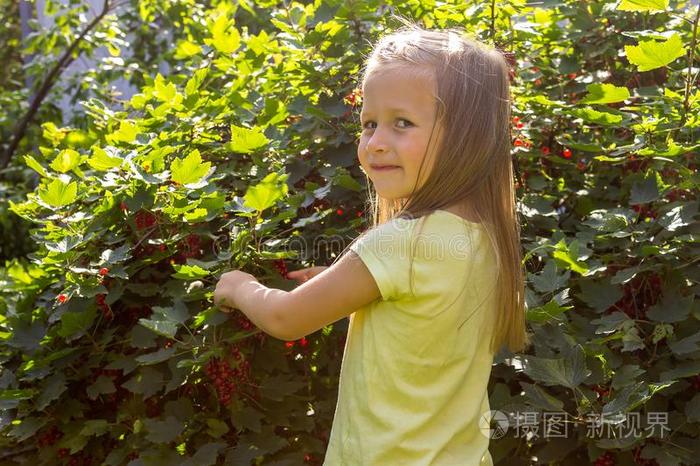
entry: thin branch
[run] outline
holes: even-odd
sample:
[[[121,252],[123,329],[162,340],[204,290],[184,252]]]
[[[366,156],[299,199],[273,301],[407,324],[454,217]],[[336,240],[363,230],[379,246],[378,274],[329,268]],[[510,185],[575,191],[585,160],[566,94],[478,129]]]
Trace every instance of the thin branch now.
[[[9,163],[25,134],[28,127],[32,122],[44,100],[65,68],[69,66],[75,59],[72,55],[75,50],[88,33],[95,28],[109,11],[109,0],[104,0],[103,8],[99,15],[94,18],[64,52],[58,61],[50,71],[35,95],[29,108],[25,114],[19,121],[13,133],[12,141],[6,151],[0,154],[0,170],[4,169]]]

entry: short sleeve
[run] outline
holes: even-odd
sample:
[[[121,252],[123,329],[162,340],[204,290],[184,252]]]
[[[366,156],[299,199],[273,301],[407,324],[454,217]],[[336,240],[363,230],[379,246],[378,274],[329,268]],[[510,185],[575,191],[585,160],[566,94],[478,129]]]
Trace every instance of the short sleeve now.
[[[410,220],[400,219],[394,219],[384,224],[367,231],[354,242],[349,248],[359,256],[372,275],[380,291],[383,300],[388,301],[399,299],[409,291],[409,273],[410,243],[414,224]]]

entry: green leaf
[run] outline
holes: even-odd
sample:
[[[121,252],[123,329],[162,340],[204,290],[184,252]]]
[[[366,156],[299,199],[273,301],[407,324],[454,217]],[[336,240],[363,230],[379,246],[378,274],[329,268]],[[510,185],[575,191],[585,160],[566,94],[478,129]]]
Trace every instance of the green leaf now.
[[[251,129],[248,128],[231,125],[231,142],[226,145],[232,152],[247,154],[252,152],[257,149],[266,145],[271,141],[263,134],[261,129],[256,127]]]
[[[202,180],[209,172],[212,166],[211,162],[203,162],[199,152],[196,148],[184,159],[175,158],[171,165],[171,179],[175,182],[184,185],[192,185]]]
[[[170,104],[177,104],[182,100],[182,96],[178,95],[176,87],[174,83],[167,82],[163,76],[159,72],[155,78],[153,96],[163,102]]]
[[[635,182],[632,187],[631,193],[630,204],[634,205],[638,204],[642,204],[654,201],[659,198],[659,191],[658,189],[656,175],[652,174],[651,176],[647,177],[641,182]]]
[[[159,363],[165,361],[169,359],[173,356],[175,352],[175,348],[164,348],[157,351],[136,357],[136,361],[140,364],[145,365],[149,365]]]
[[[579,102],[581,103],[592,104],[590,103],[599,104],[603,104],[621,102],[629,98],[630,96],[629,90],[625,87],[619,87],[612,84],[601,84],[595,83],[587,86],[588,94]]]
[[[154,368],[147,366],[141,368],[139,372],[126,382],[122,384],[122,386],[132,392],[142,394],[145,399],[161,391],[164,387],[163,374]]]
[[[638,377],[645,373],[645,370],[640,368],[641,367],[637,365],[632,364],[630,365],[625,365],[620,368],[616,370],[612,378],[611,387],[616,390],[634,383]]]
[[[174,57],[179,60],[186,59],[195,55],[201,54],[202,50],[200,46],[192,42],[185,40],[181,40],[176,47],[176,51]]]
[[[677,355],[684,355],[698,351],[700,348],[697,343],[700,343],[700,332],[697,332],[694,334],[676,341],[669,341],[668,345],[672,352]]]
[[[549,411],[560,411],[563,407],[563,401],[551,395],[543,388],[536,385],[523,382],[519,382],[529,403],[536,407]]]
[[[533,379],[548,385],[561,385],[572,389],[578,386],[590,375],[591,371],[586,368],[585,361],[585,355],[579,344],[572,350],[572,354],[567,357],[555,359],[542,358],[528,355],[519,357],[524,364],[524,372]]]
[[[700,393],[696,393],[691,400],[686,403],[684,409],[684,413],[686,414],[688,422],[695,423],[700,422]]]
[[[60,397],[60,396],[67,388],[65,375],[61,373],[57,373],[46,380],[44,387],[36,402],[36,409],[40,411],[44,410],[50,403]]]
[[[83,421],[83,427],[79,435],[84,436],[99,436],[104,434],[109,430],[110,424],[104,419],[95,419],[91,420]]]
[[[42,427],[49,421],[48,417],[37,418],[33,417],[26,417],[20,420],[19,425],[15,425],[9,433],[10,436],[15,438],[19,443],[33,436]]]
[[[596,311],[601,312],[607,309],[623,297],[623,292],[620,288],[605,281],[597,282],[582,280],[578,282],[582,292],[576,296],[596,310]]]
[[[216,464],[219,453],[228,445],[225,443],[207,443],[199,448],[192,458],[193,465],[198,466],[211,466]]]
[[[158,320],[158,321],[141,318],[139,320],[139,324],[147,328],[160,335],[173,339],[177,331],[178,325],[176,322],[164,320]]]
[[[555,250],[553,251],[552,256],[569,269],[582,275],[587,274],[589,270],[586,263],[578,260],[578,253],[579,245],[578,240],[573,240],[567,247],[565,240],[562,238],[555,246]]]
[[[177,273],[171,274],[174,278],[187,280],[203,278],[208,276],[212,273],[196,265],[180,265],[174,264],[173,266],[176,272]]]
[[[566,285],[570,277],[570,271],[565,271],[562,275],[557,274],[557,266],[555,261],[548,261],[540,272],[536,274],[529,274],[529,280],[534,286],[537,291],[544,293],[548,293],[556,291]]]
[[[218,438],[225,434],[230,430],[227,424],[220,420],[214,418],[210,418],[206,420],[208,426],[207,433],[214,438]]]
[[[123,161],[119,157],[115,157],[111,156],[103,149],[99,147],[93,147],[93,156],[86,162],[94,169],[100,171],[106,171],[112,168],[119,167]]]
[[[230,54],[236,51],[240,44],[240,34],[238,31],[227,18],[225,13],[221,13],[210,26],[211,39],[205,39],[205,43],[214,47],[215,49],[224,54]]]
[[[67,338],[84,331],[91,326],[96,316],[96,308],[93,306],[89,306],[78,312],[64,312],[61,316],[61,325],[57,333],[62,337]]]
[[[50,167],[54,170],[61,173],[65,173],[75,168],[80,165],[80,155],[77,151],[70,149],[64,149],[58,154],[51,164]]]
[[[629,61],[638,67],[638,71],[643,72],[666,66],[678,58],[685,55],[686,51],[679,34],[675,34],[667,40],[662,42],[658,42],[653,40],[640,42],[638,46],[624,46],[625,52]]]
[[[116,388],[113,382],[112,378],[104,375],[100,375],[93,384],[89,385],[86,389],[86,393],[91,400],[95,400],[99,395],[104,394],[110,394],[116,392]]]
[[[39,189],[39,196],[45,203],[55,207],[60,207],[71,204],[77,197],[77,182],[64,183],[60,178],[56,178],[44,189]]]
[[[607,112],[598,111],[589,106],[584,108],[576,108],[571,110],[572,114],[590,123],[610,126],[620,124],[624,118],[622,116]]]
[[[620,11],[637,11],[641,12],[654,11],[665,11],[668,7],[668,0],[622,0],[616,9]]]
[[[33,156],[29,155],[24,155],[23,158],[27,166],[33,169],[39,174],[44,177],[49,176],[45,169]]]
[[[129,120],[122,120],[117,131],[110,134],[107,138],[117,142],[121,142],[130,143],[135,140],[139,130],[138,126],[133,121]]]
[[[668,323],[685,321],[688,318],[693,304],[694,298],[692,294],[684,297],[680,295],[678,288],[665,291],[660,301],[648,309],[646,314],[649,319],[656,322],[664,322]]]
[[[277,201],[285,197],[288,192],[288,187],[286,181],[288,174],[280,175],[274,172],[269,174],[257,185],[249,187],[244,197],[244,206],[249,207],[261,212],[268,208],[273,206]]]
[[[546,304],[537,308],[526,310],[526,317],[529,322],[543,323],[552,320],[563,320],[557,317],[568,310],[573,308],[573,306],[561,306],[553,299]]]
[[[169,443],[176,439],[184,429],[184,424],[179,421],[173,416],[168,416],[165,420],[161,421],[161,420],[145,418],[142,420],[147,432],[146,438],[152,442],[157,443]]]

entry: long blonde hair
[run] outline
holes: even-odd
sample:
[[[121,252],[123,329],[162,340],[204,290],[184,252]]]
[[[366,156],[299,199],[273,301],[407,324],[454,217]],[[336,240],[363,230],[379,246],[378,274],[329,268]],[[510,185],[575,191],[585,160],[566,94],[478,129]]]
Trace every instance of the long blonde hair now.
[[[359,81],[361,89],[371,74],[385,67],[403,67],[409,73],[432,71],[436,85],[437,121],[441,123],[442,137],[438,142],[434,164],[423,185],[404,199],[388,199],[379,197],[368,178],[369,194],[368,202],[374,227],[398,217],[419,218],[454,204],[469,205],[485,228],[498,260],[498,276],[495,290],[499,309],[491,342],[491,350],[496,353],[504,344],[512,353],[524,350],[530,344],[526,326],[524,295],[524,271],[522,265],[519,221],[516,206],[510,137],[510,91],[507,62],[501,52],[466,36],[457,29],[427,30],[400,17],[405,26],[380,38],[367,59]],[[424,156],[419,172],[418,179],[426,161]]]

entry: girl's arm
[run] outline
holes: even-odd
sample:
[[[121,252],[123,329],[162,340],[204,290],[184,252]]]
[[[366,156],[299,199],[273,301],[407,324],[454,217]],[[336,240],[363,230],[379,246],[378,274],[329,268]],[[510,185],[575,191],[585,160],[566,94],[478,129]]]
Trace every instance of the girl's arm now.
[[[255,324],[265,332],[276,338],[289,341],[299,339],[343,318],[351,314],[358,309],[381,297],[380,292],[372,275],[359,257],[352,251],[348,251],[334,264],[298,287],[291,291],[268,288],[254,280],[245,280],[237,284],[233,290],[231,301]]]

